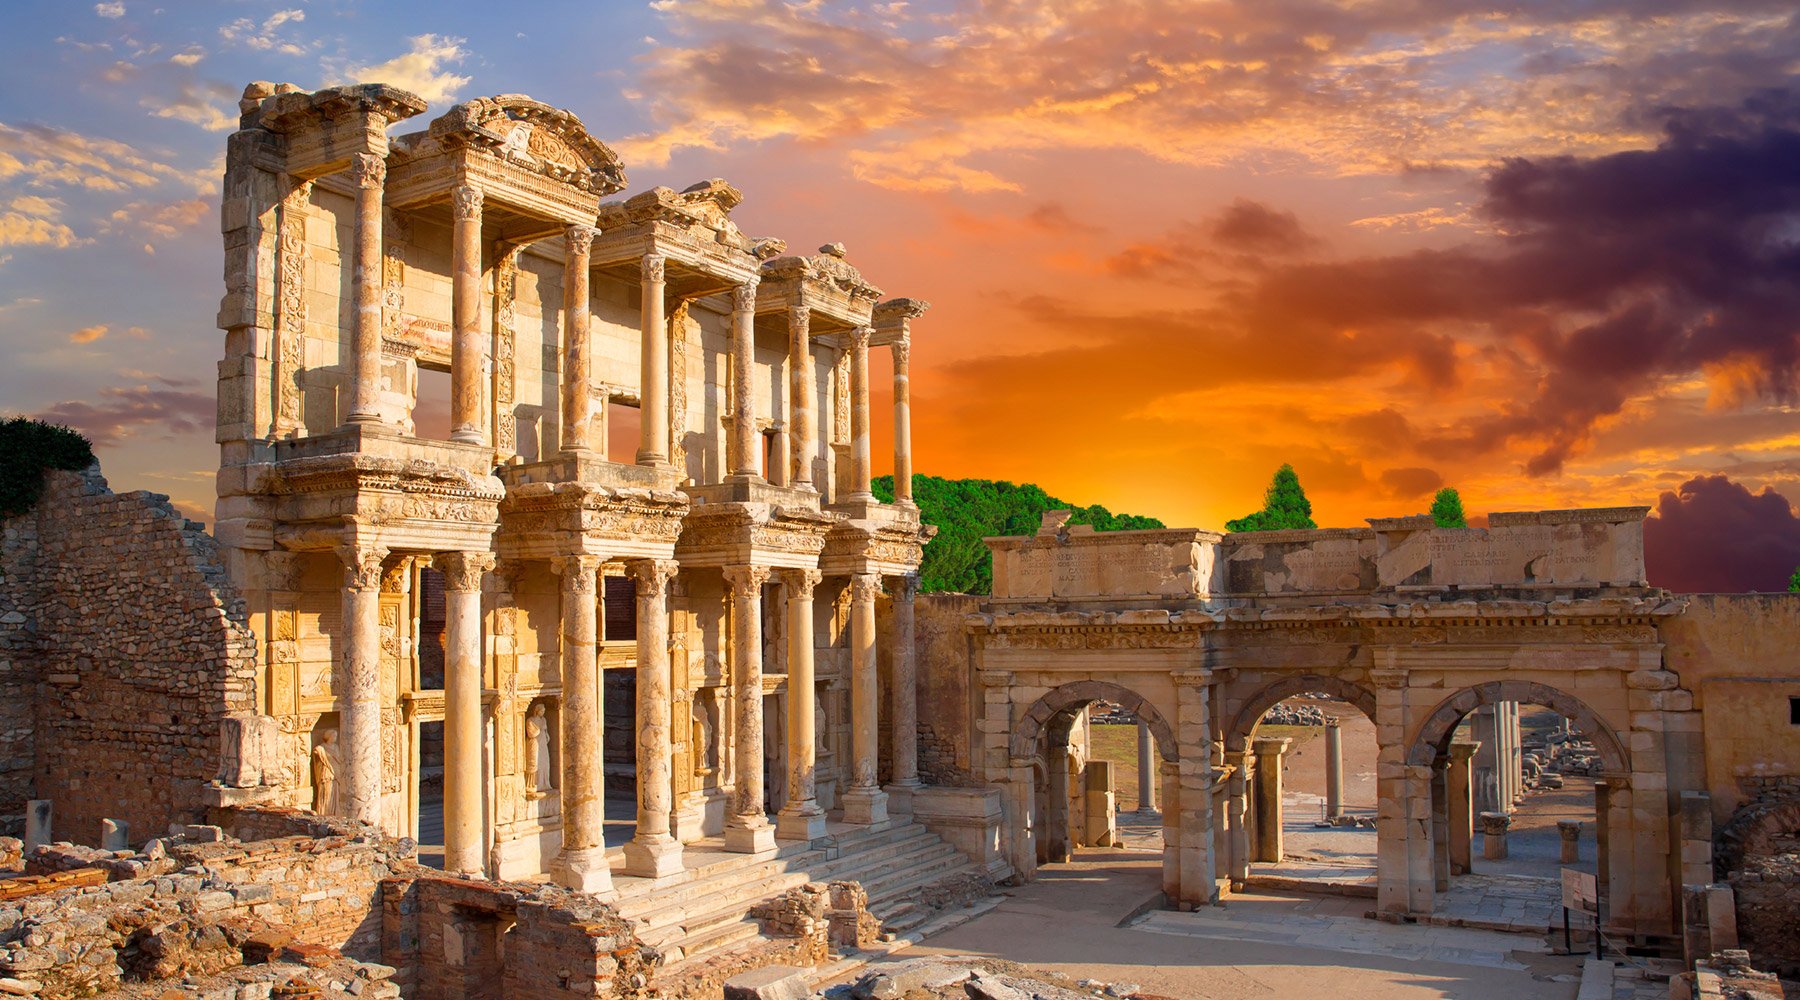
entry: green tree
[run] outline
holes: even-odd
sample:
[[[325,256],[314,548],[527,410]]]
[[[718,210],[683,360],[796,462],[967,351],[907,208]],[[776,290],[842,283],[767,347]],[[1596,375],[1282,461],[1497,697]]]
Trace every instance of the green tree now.
[[[1446,487],[1439,490],[1435,496],[1429,512],[1438,528],[1467,528],[1466,515],[1459,494],[1455,488]]]
[[[1312,507],[1291,464],[1283,464],[1275,473],[1265,496],[1263,508],[1244,517],[1226,522],[1226,530],[1232,532],[1266,531],[1292,529],[1310,529],[1318,527],[1312,518]]]
[[[90,443],[83,436],[67,427],[21,417],[0,421],[0,518],[9,518],[29,511],[41,496],[43,485],[43,474],[46,469],[83,470],[94,461]]]
[[[1800,592],[1800,567],[1796,567],[1793,573],[1790,577],[1788,588],[1788,592]]]

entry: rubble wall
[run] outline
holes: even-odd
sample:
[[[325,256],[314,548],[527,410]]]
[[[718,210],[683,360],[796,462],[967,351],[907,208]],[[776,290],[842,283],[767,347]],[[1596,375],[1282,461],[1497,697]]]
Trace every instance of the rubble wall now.
[[[1800,979],[1800,844],[1789,838],[1796,850],[1780,854],[1747,856],[1741,868],[1731,873],[1728,879],[1735,896],[1738,940],[1750,953],[1759,969],[1774,972],[1787,979]]]
[[[0,815],[22,814],[25,797],[53,800],[55,838],[97,844],[103,816],[127,821],[135,844],[157,834],[172,821],[199,822],[206,807],[204,787],[219,772],[221,723],[226,714],[253,712],[255,644],[212,537],[199,524],[182,517],[162,495],[140,492],[113,494],[96,466],[82,472],[47,472],[45,493],[35,510],[6,522],[0,570],[7,573],[0,643],[6,666],[0,673],[0,742]],[[29,734],[17,735],[26,722],[24,706],[30,706]],[[25,742],[36,748],[26,764]]]
[[[971,642],[964,623],[967,616],[980,610],[982,598],[973,594],[919,594],[915,614],[915,660],[918,684],[919,772],[924,783],[936,785],[974,785],[971,769],[970,742],[974,708],[971,704]]]

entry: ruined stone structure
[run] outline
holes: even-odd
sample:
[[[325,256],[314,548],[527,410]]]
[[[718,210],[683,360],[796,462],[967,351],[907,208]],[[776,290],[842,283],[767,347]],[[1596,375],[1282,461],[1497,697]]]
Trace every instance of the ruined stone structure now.
[[[229,146],[223,205],[227,291],[219,317],[227,338],[218,391],[221,458],[216,529],[257,638],[254,711],[234,719],[248,773],[228,777],[225,799],[327,809],[411,836],[432,813],[440,766],[446,867],[508,879],[548,872],[568,887],[605,892],[618,874],[664,880],[683,873],[683,846],[712,837],[747,855],[825,835],[827,814],[870,826],[907,813],[917,780],[911,621],[923,527],[904,483],[894,505],[871,495],[871,352],[892,355],[896,468],[911,467],[906,353],[921,301],[884,298],[834,244],[800,257],[775,239],[748,239],[730,219],[741,193],[721,180],[607,200],[626,185],[623,164],[571,114],[517,95],[467,101],[390,140],[386,130],[426,110],[414,95],[374,84],[307,93],[255,84]],[[636,825],[609,863],[604,831],[622,815]],[[448,408],[447,433],[429,433],[430,414]],[[892,747],[877,753],[885,718]]]

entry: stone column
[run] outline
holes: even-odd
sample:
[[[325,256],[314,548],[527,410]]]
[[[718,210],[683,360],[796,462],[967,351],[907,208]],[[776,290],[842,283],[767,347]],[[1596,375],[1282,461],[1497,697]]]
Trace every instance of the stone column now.
[[[637,672],[636,677],[636,756],[638,805],[635,835],[625,846],[626,874],[662,879],[683,872],[683,847],[671,833],[674,804],[672,718],[673,687],[669,637],[668,588],[680,568],[674,560],[642,559],[630,564],[636,583]]]
[[[1560,840],[1560,855],[1559,859],[1562,864],[1573,864],[1579,862],[1579,841],[1581,825],[1579,821],[1567,820],[1559,820],[1557,824]]]
[[[858,326],[849,333],[850,354],[852,439],[851,444],[852,471],[849,500],[866,502],[873,500],[872,487],[872,465],[868,360],[869,344],[873,331],[870,326]]]
[[[1612,817],[1611,800],[1611,783],[1605,779],[1594,781],[1593,789],[1596,815],[1596,857],[1597,891],[1603,896],[1610,896],[1612,892],[1611,882],[1610,827]]]
[[[562,451],[572,455],[592,454],[604,451],[605,441],[596,439],[597,424],[593,396],[593,358],[590,316],[589,268],[594,229],[585,225],[570,225],[565,230],[566,253],[563,280],[563,324],[564,346],[562,382]]]
[[[27,801],[23,842],[23,850],[27,854],[36,848],[53,842],[53,800],[45,799],[33,799]]]
[[[1154,773],[1158,760],[1152,735],[1148,724],[1140,720],[1137,726],[1138,796],[1138,809],[1139,813],[1156,811],[1156,798],[1155,794],[1156,778]]]
[[[452,253],[452,359],[451,441],[482,444],[485,438],[482,415],[482,380],[484,376],[487,335],[479,324],[482,275],[482,219],[483,191],[472,185],[457,185],[451,192],[453,226]]]
[[[732,476],[759,477],[754,384],[755,371],[754,354],[754,326],[756,291],[759,279],[753,275],[749,280],[733,288],[731,324],[732,419],[730,459]]]
[[[1251,844],[1249,834],[1249,805],[1251,754],[1240,751],[1227,751],[1226,762],[1232,769],[1229,780],[1227,819],[1228,823],[1228,877],[1234,889],[1242,889],[1248,877],[1251,854]]]
[[[551,866],[552,877],[563,886],[592,893],[609,893],[613,886],[604,848],[604,789],[602,729],[603,695],[597,655],[598,613],[597,578],[602,559],[591,555],[571,555],[558,560],[561,583],[562,704],[561,709],[562,791],[563,848]]]
[[[870,825],[887,822],[887,796],[878,785],[878,730],[879,698],[876,641],[876,600],[881,588],[880,576],[870,573],[859,573],[852,576],[851,640],[852,720],[852,763],[850,787],[841,796],[846,822]]]
[[[1487,860],[1502,860],[1508,856],[1506,837],[1510,823],[1510,818],[1506,813],[1495,811],[1484,811],[1479,816],[1483,837],[1483,857]]]
[[[357,191],[350,263],[352,274],[352,356],[348,363],[352,380],[347,423],[380,423],[380,381],[382,325],[383,259],[383,188],[386,170],[384,157],[371,153],[358,153],[351,158],[350,177]]]
[[[1184,910],[1217,902],[1217,885],[1214,875],[1214,818],[1212,810],[1213,775],[1210,695],[1212,672],[1203,668],[1175,671],[1180,782],[1179,801],[1164,802],[1168,811],[1179,810],[1181,831],[1180,906]],[[1278,839],[1273,847],[1279,861],[1280,847]],[[1275,787],[1278,801],[1279,781]],[[1283,751],[1289,741],[1282,741]]]
[[[922,785],[918,775],[918,718],[915,638],[915,607],[918,579],[915,574],[890,577],[890,592],[893,604],[892,697],[892,788],[890,792],[890,811],[905,814],[912,813],[911,798],[913,790]]]
[[[1057,733],[1051,733],[1046,758],[1045,858],[1050,863],[1067,862],[1072,855],[1070,831],[1071,817],[1069,802],[1068,772],[1069,766],[1067,732],[1059,743]]]
[[[765,811],[763,769],[765,765],[763,743],[762,590],[771,573],[767,566],[729,566],[723,572],[732,593],[732,661],[736,700],[735,780],[731,813],[726,819],[725,849],[742,853],[758,853],[775,849],[774,831]]]
[[[1496,705],[1480,706],[1470,713],[1471,738],[1478,747],[1473,770],[1475,809],[1484,812],[1501,810],[1503,798],[1500,787],[1500,769],[1501,750]]]
[[[1253,749],[1256,759],[1256,790],[1255,801],[1257,834],[1253,860],[1261,862],[1280,863],[1284,858],[1282,827],[1283,816],[1281,767],[1284,754],[1291,744],[1291,739],[1262,737],[1253,740]]]
[[[662,254],[650,253],[643,257],[641,265],[641,375],[640,444],[636,464],[658,466],[668,464],[670,451],[668,413],[669,333],[664,309],[666,259]]]
[[[346,568],[342,605],[343,628],[339,675],[334,686],[340,709],[338,797],[343,815],[379,827],[382,822],[381,791],[382,780],[381,751],[380,630],[379,622],[381,567],[388,550],[380,546],[350,543],[340,546],[338,552]]]
[[[892,344],[894,417],[894,473],[896,504],[912,505],[912,453],[910,413],[909,361],[910,345],[909,337],[903,336]]]
[[[445,583],[446,636],[445,640],[444,799],[445,871],[470,877],[484,873],[483,828],[484,769],[482,692],[485,680],[482,652],[482,580],[494,564],[494,556],[485,552],[458,552],[435,555],[432,564],[442,572]]]
[[[788,800],[777,816],[776,837],[783,839],[812,840],[826,835],[826,820],[816,797],[816,730],[814,618],[814,591],[823,576],[816,569],[788,569],[779,571],[787,599]]]
[[[1446,777],[1446,789],[1448,801],[1448,852],[1452,874],[1468,874],[1472,869],[1473,810],[1470,760],[1479,747],[1473,742],[1457,741],[1450,745],[1450,768]]]
[[[1448,774],[1451,764],[1447,756],[1436,760],[1432,767],[1430,790],[1431,796],[1432,868],[1434,892],[1448,891],[1451,873],[1449,842],[1450,836]]]
[[[791,427],[790,446],[791,469],[790,484],[798,488],[812,488],[813,465],[818,449],[817,430],[818,426],[816,376],[811,348],[810,327],[810,307],[802,302],[789,307],[789,364],[790,392],[789,407]]]
[[[1334,823],[1343,816],[1342,788],[1343,780],[1341,721],[1337,716],[1328,716],[1325,720],[1324,734],[1325,742],[1325,756],[1326,820]]]
[[[1181,869],[1183,838],[1180,809],[1181,779],[1179,764],[1173,761],[1163,761],[1158,754],[1152,765],[1158,770],[1165,808],[1162,813],[1163,854],[1162,859],[1162,887],[1168,900],[1178,902],[1182,897],[1182,874]]]

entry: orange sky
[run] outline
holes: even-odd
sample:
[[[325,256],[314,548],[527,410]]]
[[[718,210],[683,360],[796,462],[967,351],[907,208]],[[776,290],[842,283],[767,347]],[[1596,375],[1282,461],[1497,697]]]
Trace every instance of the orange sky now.
[[[1459,486],[1469,511],[1645,503],[1703,472],[1800,495],[1800,426],[1792,407],[1797,350],[1796,181],[1767,173],[1799,121],[1800,24],[1790,2],[1514,2],[1474,16],[1452,0],[1341,2],[680,0],[562,7],[566,31],[503,8],[223,3],[170,12],[128,1],[33,15],[7,42],[0,91],[21,95],[0,123],[0,330],[15,361],[0,377],[5,407],[63,418],[94,434],[114,485],[168,491],[190,512],[210,509],[212,366],[218,355],[216,177],[236,90],[253,77],[319,84],[378,78],[448,101],[512,90],[570,107],[623,154],[634,190],[722,175],[745,191],[741,227],[806,249],[834,239],[883,291],[934,303],[915,327],[914,430],[918,472],[1035,482],[1064,499],[1210,527],[1255,508],[1275,466],[1294,463],[1324,525],[1424,510],[1438,485]]]

